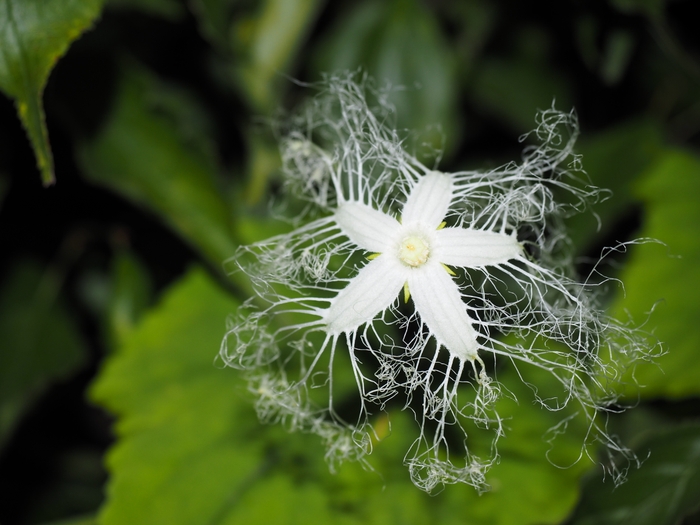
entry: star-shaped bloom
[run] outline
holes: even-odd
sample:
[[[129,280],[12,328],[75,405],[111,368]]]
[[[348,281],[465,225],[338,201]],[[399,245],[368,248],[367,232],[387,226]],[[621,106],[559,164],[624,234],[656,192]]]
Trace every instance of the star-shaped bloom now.
[[[502,391],[515,391],[500,384],[494,372],[522,378],[534,393],[532,401],[562,415],[564,423],[556,426],[552,435],[560,434],[577,412],[586,424],[582,439],[605,444],[614,452],[634,457],[607,433],[599,414],[616,405],[615,382],[622,376],[622,368],[651,353],[645,336],[601,312],[589,283],[574,280],[561,217],[581,211],[600,191],[581,181],[578,157],[572,152],[577,132],[576,116],[551,109],[539,114],[534,144],[525,148],[522,159],[493,170],[444,173],[430,169],[407,151],[397,133],[386,126],[388,107],[369,108],[363,87],[351,76],[330,79],[322,96],[290,123],[281,145],[286,189],[304,203],[293,231],[241,248],[233,261],[252,281],[255,294],[231,321],[220,355],[226,364],[248,371],[260,418],[319,435],[325,444],[331,468],[345,459],[363,459],[380,437],[375,411],[403,405],[418,420],[418,436],[404,458],[415,484],[426,491],[444,483],[467,483],[483,491],[487,469],[499,459],[495,444],[506,433],[495,403]],[[470,452],[467,425],[477,432],[492,431],[491,458],[482,458]],[[549,377],[542,386],[526,378],[533,371],[536,378]],[[615,476],[615,463],[606,465]]]
[[[374,254],[369,262],[332,301],[323,317],[330,333],[352,332],[389,308],[403,288],[406,301],[411,296],[418,314],[438,343],[459,359],[473,361],[477,358],[479,345],[476,334],[450,267],[476,268],[503,263],[522,254],[522,247],[513,235],[496,232],[446,226],[444,221],[454,194],[451,176],[434,171],[422,177],[411,190],[403,207],[400,221],[363,203],[348,201],[340,204],[333,218],[341,230],[357,247]]]

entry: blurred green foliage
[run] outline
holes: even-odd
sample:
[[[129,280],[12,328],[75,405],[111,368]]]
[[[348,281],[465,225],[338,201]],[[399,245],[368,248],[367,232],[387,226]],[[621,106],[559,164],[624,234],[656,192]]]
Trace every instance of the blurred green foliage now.
[[[420,139],[435,148],[445,149],[445,140],[453,142],[459,121],[456,103],[456,64],[438,24],[426,6],[413,0],[392,0],[384,3],[371,0],[357,5],[348,4],[349,12],[340,16],[336,23],[325,31],[317,48],[313,67],[318,75],[334,71],[353,70],[360,67],[382,86],[394,87],[392,102],[396,110],[398,128],[420,133]]]
[[[612,491],[598,480],[589,479],[579,510],[572,521],[572,525],[609,525],[613,524],[638,525],[655,525],[661,523],[677,523],[690,511],[697,509],[700,490],[700,428],[696,424],[661,430],[642,443],[649,451],[649,457],[645,462],[643,467],[630,473],[630,480],[616,491]]]
[[[700,217],[695,202],[700,194],[700,72],[687,1],[613,0],[587,5],[505,1],[428,2],[419,0],[324,2],[317,0],[109,0],[0,0],[0,89],[6,96],[0,127],[0,449],[0,522],[22,524],[56,518],[55,524],[360,523],[591,524],[676,524],[694,511],[698,493],[698,361],[700,308],[694,294],[700,279]],[[258,423],[243,377],[214,363],[228,315],[248,298],[249,286],[240,276],[226,277],[222,264],[240,246],[290,227],[274,218],[268,202],[279,193],[279,163],[272,123],[278,114],[314,94],[306,85],[335,70],[363,70],[389,92],[395,127],[406,135],[406,147],[427,158],[443,158],[442,170],[489,167],[519,156],[518,135],[531,129],[537,108],[576,109],[583,125],[579,151],[591,183],[611,189],[609,197],[586,213],[568,219],[572,247],[583,268],[607,246],[643,237],[662,242],[633,243],[604,259],[625,285],[601,289],[601,301],[617,318],[641,326],[661,341],[667,354],[630,372],[645,388],[627,391],[635,416],[611,417],[612,426],[647,460],[618,490],[603,482],[594,457],[576,462],[587,429],[573,427],[551,444],[544,433],[563,416],[542,411],[530,402],[532,394],[506,366],[498,377],[521,400],[502,399],[501,414],[512,415],[500,444],[501,461],[487,475],[492,491],[480,496],[467,486],[452,486],[431,497],[413,487],[401,461],[414,436],[412,414],[395,410],[374,416],[381,435],[367,467],[346,463],[331,475],[317,438]],[[115,416],[114,439],[106,453],[106,495],[99,507],[58,505],[45,495],[63,482],[31,462],[45,459],[34,446],[59,447],[53,436],[72,411],[97,410],[67,405],[47,419],[40,407],[64,385],[89,390],[90,401]],[[67,258],[55,255],[76,230],[91,232],[85,246]],[[35,162],[44,186],[54,182],[54,156],[59,183],[47,191],[38,187]],[[89,439],[77,429],[71,446],[82,447]],[[489,445],[476,431],[470,437],[476,448]]]
[[[633,190],[646,206],[642,232],[645,236],[663,241],[663,245],[651,243],[636,247],[620,275],[626,289],[614,306],[618,316],[630,315],[632,319],[643,320],[648,317],[646,325],[664,344],[668,352],[655,362],[638,367],[633,372],[638,381],[644,386],[640,393],[645,398],[665,397],[684,398],[700,395],[694,351],[700,346],[700,336],[691,328],[700,318],[700,306],[688,292],[689,283],[697,282],[698,266],[696,257],[700,257],[700,245],[694,225],[700,224],[700,209],[697,205],[697,197],[700,193],[700,156],[687,152],[670,150],[666,152],[640,176]]]
[[[7,274],[0,289],[0,348],[4,350],[0,354],[0,449],[4,445],[22,413],[40,394],[49,382],[71,373],[85,358],[84,343],[68,313],[57,297],[60,278],[52,267],[43,272],[35,261],[19,261]]]
[[[162,217],[179,233],[203,252],[216,266],[232,254],[235,247],[230,223],[231,215],[218,187],[213,160],[207,157],[207,149],[186,139],[196,121],[196,109],[187,112],[191,104],[185,95],[165,90],[149,74],[129,66],[124,66],[124,71],[112,112],[98,134],[81,145],[77,155],[89,180],[108,187],[132,200],[152,209]],[[195,139],[206,140],[206,136],[194,134]]]

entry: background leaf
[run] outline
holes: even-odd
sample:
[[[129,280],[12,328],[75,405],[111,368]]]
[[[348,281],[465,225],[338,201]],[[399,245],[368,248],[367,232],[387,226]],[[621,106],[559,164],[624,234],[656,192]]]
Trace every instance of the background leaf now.
[[[192,0],[189,4],[192,11],[196,17],[200,27],[200,32],[203,37],[207,38],[218,51],[225,54],[231,54],[231,37],[230,33],[233,21],[233,13],[234,9],[239,2],[236,0]]]
[[[107,7],[111,9],[131,9],[136,10],[153,15],[159,16],[173,22],[181,20],[184,18],[186,12],[183,4],[176,0],[107,0]]]
[[[15,100],[19,116],[33,146],[44,185],[54,184],[53,159],[49,143],[41,97],[50,72],[58,60],[66,51],[69,45],[84,31],[89,28],[100,13],[103,0],[0,0],[0,89],[8,96]]]
[[[644,201],[646,211],[640,236],[659,240],[666,245],[651,243],[633,247],[629,261],[620,275],[626,291],[613,308],[618,318],[625,319],[628,315],[638,324],[646,321],[646,326],[663,344],[668,353],[655,362],[639,365],[634,372],[637,379],[644,387],[640,392],[645,398],[662,396],[673,398],[700,394],[700,363],[695,357],[700,344],[700,334],[691,328],[700,318],[700,305],[687,291],[700,281],[700,239],[697,234],[697,226],[700,222],[700,209],[697,205],[697,197],[700,193],[700,158],[687,152],[668,151],[646,173],[635,188],[639,198]],[[655,305],[654,313],[648,314]]]
[[[664,11],[666,0],[611,0],[611,4],[621,11],[628,13],[641,13],[651,18],[658,18],[662,16]]]
[[[609,239],[614,236],[622,221],[627,220],[639,205],[639,200],[635,195],[633,187],[635,183],[659,158],[665,151],[661,132],[657,124],[650,120],[637,120],[630,122],[626,122],[592,136],[584,134],[575,152],[582,154],[582,163],[588,176],[593,184],[609,192],[604,201],[595,204],[589,212],[575,215],[567,220],[567,229],[574,244],[580,253],[585,253],[588,249],[601,250],[600,238]],[[623,238],[614,238],[611,242],[622,242]],[[594,212],[598,219],[593,219],[590,212]]]
[[[6,441],[21,415],[44,389],[52,382],[65,377],[76,370],[86,358],[84,344],[70,318],[54,295],[55,277],[49,272],[42,272],[37,264],[24,261],[9,273],[0,290],[0,449]]]
[[[258,110],[267,112],[275,109],[275,103],[279,98],[278,90],[281,82],[287,82],[283,74],[287,71],[305,38],[323,3],[322,0],[264,0],[258,3],[258,12],[252,16],[238,20],[232,30],[233,40],[233,48],[240,56],[235,66],[236,76],[240,87],[252,106]]]
[[[135,328],[141,316],[147,309],[151,302],[153,287],[150,277],[143,265],[134,254],[126,249],[121,249],[113,261],[110,295],[104,323],[111,349],[117,347]]]
[[[378,87],[388,87],[387,99],[396,108],[397,128],[417,133],[419,138],[416,142],[442,151],[450,149],[451,141],[455,140],[459,122],[455,84],[455,66],[449,46],[441,33],[433,12],[417,0],[393,0],[388,2],[365,1],[352,9],[348,15],[340,16],[335,25],[327,31],[324,43],[319,46],[315,67],[317,75],[361,69],[372,77]]]
[[[202,144],[188,140],[184,132],[190,124],[195,123],[185,110],[192,107],[184,95],[161,87],[154,78],[144,71],[133,66],[125,66],[125,73],[111,114],[96,137],[83,143],[79,149],[79,156],[86,174],[92,181],[110,188],[157,213],[162,219],[205,255],[216,268],[234,253],[231,225],[232,216],[221,196],[215,165]],[[203,140],[201,134],[196,134],[196,140]],[[169,110],[178,111],[174,116]]]
[[[642,467],[631,472],[626,483],[617,488],[593,478],[586,484],[580,506],[570,525],[673,525],[698,506],[697,496],[700,492],[700,427],[696,425],[658,431],[638,447],[640,456],[649,455]]]
[[[476,70],[472,90],[472,97],[480,109],[486,109],[518,133],[525,133],[532,128],[534,111],[548,109],[554,102],[556,108],[563,111],[569,111],[572,107],[572,98],[568,85],[556,70],[546,65],[545,56],[552,44],[535,31],[524,31],[520,38],[524,42],[519,49],[534,47],[532,51],[534,56],[512,59],[495,58],[483,61]],[[531,45],[541,41],[541,47]]]
[[[110,499],[100,516],[100,523],[208,523],[219,511],[221,505],[238,490],[237,479],[253,467],[260,448],[252,442],[249,448],[237,449],[229,434],[241,408],[235,385],[228,374],[214,367],[213,360],[218,348],[220,331],[226,317],[238,304],[217,288],[201,271],[197,271],[168,295],[154,312],[148,314],[136,331],[127,336],[124,346],[109,362],[102,377],[94,386],[92,396],[123,417],[116,430],[121,437],[119,444],[110,454],[108,464],[114,475],[109,487]]]

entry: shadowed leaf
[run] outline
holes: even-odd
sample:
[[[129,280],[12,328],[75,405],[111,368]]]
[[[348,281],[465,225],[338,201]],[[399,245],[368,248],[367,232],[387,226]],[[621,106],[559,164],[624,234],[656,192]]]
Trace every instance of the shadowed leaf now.
[[[376,81],[376,86],[380,88],[388,87],[387,100],[396,108],[397,128],[411,130],[419,134],[414,146],[427,149],[426,153],[434,155],[436,150],[450,149],[444,142],[455,140],[459,123],[456,88],[456,68],[453,53],[442,34],[434,13],[417,0],[395,0],[388,2],[363,2],[352,8],[348,14],[342,14],[336,24],[328,31],[322,44],[318,46],[315,68],[318,75],[361,69]]]
[[[698,506],[697,496],[700,492],[700,427],[693,425],[686,427],[665,430],[657,433],[639,446],[640,455],[648,453],[649,457],[640,468],[631,472],[626,483],[616,488],[610,483],[606,484],[592,479],[585,487],[580,507],[570,525],[673,525]]]
[[[78,153],[86,175],[91,181],[110,188],[133,201],[157,213],[161,219],[207,256],[216,268],[220,268],[222,262],[233,254],[235,248],[230,227],[231,216],[223,198],[217,179],[216,167],[210,156],[204,133],[189,134],[198,128],[197,112],[184,94],[161,87],[152,76],[132,66],[126,69],[111,115],[95,137],[81,145]]]
[[[18,419],[37,395],[51,382],[66,376],[80,365],[85,357],[85,348],[73,324],[64,309],[56,302],[51,290],[54,285],[52,275],[43,274],[36,265],[25,261],[10,271],[0,290],[0,447],[8,437]]]

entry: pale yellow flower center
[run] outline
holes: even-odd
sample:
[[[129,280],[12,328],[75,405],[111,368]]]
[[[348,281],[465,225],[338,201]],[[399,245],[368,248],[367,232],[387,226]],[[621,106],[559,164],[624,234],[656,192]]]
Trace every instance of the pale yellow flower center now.
[[[399,245],[398,256],[401,262],[411,267],[418,267],[422,265],[428,260],[430,253],[430,246],[427,239],[423,236],[419,234],[413,234],[404,238]]]

